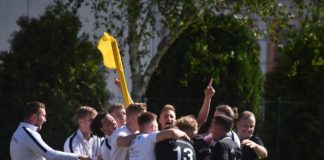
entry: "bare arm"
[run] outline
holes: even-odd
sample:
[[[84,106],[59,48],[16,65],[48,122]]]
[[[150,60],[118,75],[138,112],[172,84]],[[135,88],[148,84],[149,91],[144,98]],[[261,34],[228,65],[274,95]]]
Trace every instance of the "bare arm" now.
[[[183,137],[184,138],[189,140],[190,139],[186,134],[186,133],[178,129],[167,129],[169,130],[164,130],[158,133],[156,137],[156,142],[160,142],[164,140],[171,139],[178,139]]]
[[[115,82],[114,82],[116,86],[120,89],[121,89],[121,83],[119,79],[117,78],[115,78]],[[131,102],[131,104],[135,102],[133,101],[131,96],[130,96],[128,92],[128,96]],[[126,107],[127,107],[127,106],[126,105]]]
[[[129,147],[134,139],[136,138],[138,134],[131,134],[133,135],[125,136],[119,136],[117,139],[117,146],[120,147]]]
[[[205,95],[203,104],[201,108],[197,118],[198,128],[200,128],[207,120],[210,108],[211,98],[214,96],[215,92],[214,88],[212,86],[213,79],[211,79],[204,92]]]
[[[251,148],[255,151],[259,158],[266,158],[267,156],[267,152],[266,148],[248,139],[242,141],[242,145],[245,145]]]

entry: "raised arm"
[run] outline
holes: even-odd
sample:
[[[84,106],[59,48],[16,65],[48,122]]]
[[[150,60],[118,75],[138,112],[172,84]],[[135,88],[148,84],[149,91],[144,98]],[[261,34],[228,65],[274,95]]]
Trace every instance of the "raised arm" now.
[[[183,138],[189,140],[191,139],[186,135],[186,133],[178,129],[167,129],[169,130],[164,130],[158,133],[156,137],[156,142],[160,142],[168,139],[176,139]]]
[[[117,78],[116,77],[114,82],[116,86],[120,89],[121,89],[121,83],[119,79]],[[128,92],[128,96],[132,104],[133,103],[135,102],[133,101],[131,96],[130,96]],[[126,105],[125,107],[127,107]]]
[[[210,108],[210,106],[211,100],[215,93],[215,91],[213,87],[212,86],[213,79],[210,79],[210,80],[204,92],[205,95],[204,100],[197,118],[198,128],[200,128],[207,120]]]

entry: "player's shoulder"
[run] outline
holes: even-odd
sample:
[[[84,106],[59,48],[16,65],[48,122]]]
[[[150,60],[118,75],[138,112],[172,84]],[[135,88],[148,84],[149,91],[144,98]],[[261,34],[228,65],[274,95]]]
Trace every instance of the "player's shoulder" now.
[[[223,138],[216,143],[215,146],[218,145],[224,148],[236,148],[237,146],[233,140],[229,137],[225,137]]]
[[[112,138],[116,138],[120,136],[124,136],[129,135],[129,131],[125,125],[121,127],[116,129],[112,134],[111,138],[114,139]]]
[[[207,141],[206,143],[205,140],[201,137],[196,137],[192,139],[193,144],[195,148],[203,148],[208,147],[209,148],[210,147],[208,143],[207,145]]]
[[[76,132],[78,131],[75,131],[69,135],[66,139],[66,142],[72,140],[76,139],[78,133]]]

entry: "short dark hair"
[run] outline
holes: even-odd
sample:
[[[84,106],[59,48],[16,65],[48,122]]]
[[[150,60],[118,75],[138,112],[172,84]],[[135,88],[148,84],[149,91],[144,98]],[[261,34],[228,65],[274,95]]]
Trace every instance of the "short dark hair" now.
[[[233,118],[232,118],[228,116],[224,115],[220,114],[222,115],[217,115],[217,116],[213,118],[213,123],[214,123],[220,126],[227,132],[228,132],[232,129],[233,125]]]
[[[138,118],[138,124],[140,127],[145,125],[153,121],[157,118],[157,115],[151,112],[145,112],[141,114]]]
[[[144,103],[133,103],[131,104],[130,104],[128,108],[126,110],[126,117],[128,117],[134,114],[138,114],[137,115],[146,111],[147,109],[146,104]]]
[[[115,104],[109,106],[108,109],[108,113],[110,113],[110,114],[116,109],[122,108],[121,109],[125,108],[123,104],[119,103],[115,103]]]
[[[25,120],[29,118],[34,114],[38,114],[39,113],[39,109],[42,108],[46,109],[45,108],[45,104],[42,103],[38,101],[30,101],[32,102],[27,102],[24,109],[24,118]]]
[[[90,127],[92,132],[93,132],[93,134],[98,136],[100,137],[104,137],[104,133],[99,129],[103,127],[102,126],[101,120],[105,118],[108,113],[106,112],[101,112],[103,113],[99,113],[92,122]]]
[[[245,118],[254,117],[255,119],[255,114],[254,116],[253,112],[247,111],[243,111],[238,117],[238,121],[239,121]]]

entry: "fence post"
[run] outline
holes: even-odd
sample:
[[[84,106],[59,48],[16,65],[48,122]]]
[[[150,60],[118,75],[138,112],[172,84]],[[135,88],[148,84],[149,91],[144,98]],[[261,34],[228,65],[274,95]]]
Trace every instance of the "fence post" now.
[[[276,145],[277,159],[280,160],[280,138],[281,122],[281,110],[282,102],[281,97],[278,97],[277,112],[277,134]]]

